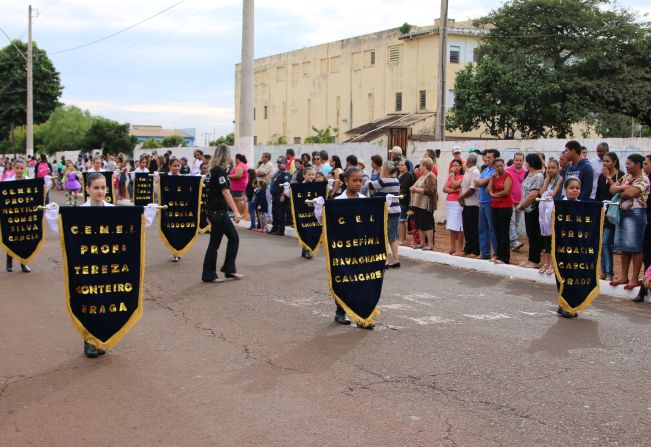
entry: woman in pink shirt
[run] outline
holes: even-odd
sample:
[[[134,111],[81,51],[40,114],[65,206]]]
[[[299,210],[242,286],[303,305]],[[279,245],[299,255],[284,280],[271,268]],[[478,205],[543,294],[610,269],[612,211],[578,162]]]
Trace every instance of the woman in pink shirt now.
[[[244,216],[245,212],[245,201],[246,199],[245,192],[248,181],[248,168],[246,156],[242,154],[236,154],[234,166],[228,176],[231,183],[231,194],[235,202],[240,215]]]

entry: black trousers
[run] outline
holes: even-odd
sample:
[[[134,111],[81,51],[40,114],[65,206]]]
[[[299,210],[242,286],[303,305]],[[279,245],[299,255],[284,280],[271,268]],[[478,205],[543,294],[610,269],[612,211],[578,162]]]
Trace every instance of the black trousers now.
[[[287,200],[281,202],[279,199],[274,198],[272,201],[272,232],[284,233],[285,229],[285,224],[286,208]]]
[[[496,255],[497,259],[507,264],[510,262],[510,240],[509,233],[511,217],[513,212],[512,206],[507,208],[492,208],[493,225],[497,242],[497,251]]]
[[[464,206],[462,212],[462,220],[465,239],[464,253],[469,254],[480,255],[479,236],[478,230],[479,222],[479,206]]]
[[[535,208],[532,212],[525,212],[525,226],[529,244],[528,260],[533,263],[540,264],[542,245],[542,239],[539,220],[539,209]]]
[[[221,272],[228,274],[237,272],[235,262],[239,245],[239,237],[234,225],[228,215],[226,210],[208,211],[207,216],[211,224],[210,240],[205,254],[203,266],[202,280],[209,281],[218,277],[216,270],[217,258],[217,253],[224,235],[227,237],[228,241],[224,263],[221,269]]]

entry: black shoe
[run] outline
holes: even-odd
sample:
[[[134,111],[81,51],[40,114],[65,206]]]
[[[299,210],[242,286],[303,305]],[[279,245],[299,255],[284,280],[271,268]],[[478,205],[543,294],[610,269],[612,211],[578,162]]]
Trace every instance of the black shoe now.
[[[388,268],[399,269],[401,267],[400,262],[392,264],[387,264],[386,267]]]
[[[90,343],[84,342],[84,353],[87,357],[91,358],[95,358],[99,355],[101,355],[96,347]]]
[[[305,258],[308,259],[313,259],[313,255],[308,251],[306,251],[304,255]]]
[[[349,319],[345,313],[341,314],[340,313],[336,313],[334,318],[335,322],[344,325],[350,325],[351,323],[350,319]]]
[[[21,271],[24,273],[30,273],[31,271],[30,267],[29,266],[25,264],[21,264]]]
[[[572,313],[561,309],[560,317],[571,319],[576,318],[578,317],[578,313]]]
[[[559,315],[562,315],[563,311],[564,312],[561,306],[560,305],[557,309],[556,313]]]
[[[202,281],[208,283],[219,283],[224,282],[224,280],[220,278],[216,277],[212,278],[205,278],[207,279],[202,278]]]
[[[637,296],[630,301],[637,303],[641,303],[644,302],[645,297],[647,293],[647,289],[642,286]]]

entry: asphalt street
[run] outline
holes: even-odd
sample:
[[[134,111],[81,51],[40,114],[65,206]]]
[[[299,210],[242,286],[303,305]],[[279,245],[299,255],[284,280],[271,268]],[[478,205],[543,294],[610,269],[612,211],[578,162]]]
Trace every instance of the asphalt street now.
[[[380,307],[382,312],[377,329],[369,331],[333,323],[334,305],[328,293],[324,258],[321,251],[314,260],[303,260],[295,239],[242,231],[237,269],[247,277],[218,284],[200,283],[200,270],[209,235],[203,235],[179,263],[172,263],[154,226],[147,234],[144,317],[116,348],[98,360],[83,357],[81,338],[73,329],[65,308],[63,271],[59,242],[46,230],[46,241],[29,274],[0,272],[0,446],[292,446],[648,446],[651,432],[651,346],[651,306],[602,296],[575,321],[556,317],[555,288],[403,259],[401,269],[387,272]]]

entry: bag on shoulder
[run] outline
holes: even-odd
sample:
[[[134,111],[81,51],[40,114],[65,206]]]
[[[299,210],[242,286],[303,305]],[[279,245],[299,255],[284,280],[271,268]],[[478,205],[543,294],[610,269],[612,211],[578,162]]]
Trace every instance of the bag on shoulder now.
[[[618,225],[620,222],[620,194],[618,193],[613,196],[610,200],[611,204],[607,206],[606,217],[609,222],[614,225]]]
[[[44,162],[41,162],[38,166],[37,172],[36,174],[37,178],[43,178],[48,175],[50,174],[50,170],[48,164]]]

